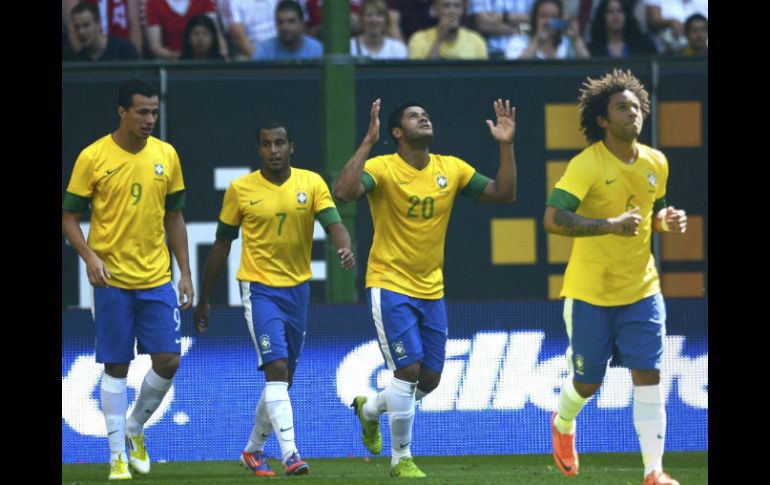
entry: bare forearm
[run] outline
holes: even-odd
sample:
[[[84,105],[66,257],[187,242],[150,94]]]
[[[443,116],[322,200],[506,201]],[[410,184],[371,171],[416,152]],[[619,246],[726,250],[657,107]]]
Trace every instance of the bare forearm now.
[[[513,143],[499,143],[500,162],[495,181],[500,198],[499,202],[511,202],[516,199],[517,189],[517,172],[513,147]]]
[[[336,249],[351,249],[351,238],[349,233],[345,226],[341,222],[336,224],[332,224],[329,228],[331,239]]]
[[[164,221],[165,228],[175,258],[183,276],[190,276],[189,254],[188,249],[188,242],[186,228],[183,216],[180,210],[166,213]]]
[[[559,235],[573,237],[585,237],[605,235],[612,233],[612,223],[607,219],[593,219],[584,217],[567,210],[556,210],[553,216],[553,223],[546,227],[546,231]]]
[[[365,139],[356,151],[351,159],[348,161],[335,182],[333,191],[335,197],[343,201],[348,202],[356,199],[358,195],[358,191],[360,187],[364,164],[374,144]]]
[[[484,12],[476,14],[476,23],[475,24],[479,32],[487,35],[498,36],[508,36],[516,33],[516,29],[504,21],[503,14],[499,13],[482,13]]]
[[[84,261],[86,261],[96,254],[93,251],[88,245],[84,235],[79,225],[81,214],[68,212],[65,211],[62,218],[62,229],[66,238]]]
[[[231,247],[231,241],[216,240],[212,247],[206,260],[199,298],[199,303],[207,303],[214,285],[226,263]]]

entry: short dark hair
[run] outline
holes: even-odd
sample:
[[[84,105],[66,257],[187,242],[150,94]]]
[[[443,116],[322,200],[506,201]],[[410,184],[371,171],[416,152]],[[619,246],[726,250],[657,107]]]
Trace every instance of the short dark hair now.
[[[81,1],[71,9],[70,16],[87,12],[91,12],[94,18],[97,22],[101,20],[99,9],[96,5],[82,1]]]
[[[599,79],[591,79],[589,76],[583,84],[584,88],[580,90],[579,105],[581,129],[589,143],[594,143],[604,139],[605,135],[605,129],[599,126],[596,120],[598,116],[608,119],[608,110],[609,98],[614,94],[628,90],[635,94],[639,100],[643,118],[647,117],[650,113],[650,102],[649,95],[639,80],[630,71],[622,71],[615,68],[612,73],[608,73]]]
[[[684,31],[688,33],[691,28],[693,22],[702,21],[708,24],[708,19],[700,13],[696,13],[689,16],[686,20],[684,26]]]
[[[282,128],[286,131],[288,141],[293,144],[293,139],[288,124],[282,121],[271,120],[261,124],[258,128],[257,132],[258,138],[262,130],[271,130],[275,129]]]
[[[281,0],[277,5],[275,9],[275,15],[277,16],[278,12],[285,11],[291,11],[295,12],[300,20],[304,22],[304,16],[301,5],[294,0]]]
[[[398,106],[391,114],[388,120],[388,132],[395,143],[398,143],[398,141],[393,135],[392,130],[397,127],[400,128],[401,126],[401,119],[403,116],[405,110],[410,107],[416,106],[421,108],[427,112],[427,110],[421,103],[414,101],[408,101]]]
[[[159,90],[156,85],[146,81],[134,78],[132,78],[122,83],[119,89],[118,98],[118,106],[128,109],[133,105],[133,96],[137,94],[148,97],[159,96]]]

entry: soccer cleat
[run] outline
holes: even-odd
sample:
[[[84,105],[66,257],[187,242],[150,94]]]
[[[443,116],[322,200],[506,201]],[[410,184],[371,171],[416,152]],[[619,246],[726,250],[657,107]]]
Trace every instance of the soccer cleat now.
[[[575,446],[575,433],[569,434],[560,433],[555,426],[555,419],[558,413],[554,412],[551,417],[552,433],[552,445],[553,455],[556,465],[563,474],[569,477],[577,474],[579,467],[578,455]]]
[[[263,451],[259,450],[251,453],[243,451],[241,455],[240,460],[243,466],[251,470],[256,476],[269,476],[271,477],[276,475],[274,471],[270,467],[268,463],[268,458]]]
[[[362,428],[362,440],[366,448],[373,454],[380,454],[382,450],[382,436],[380,430],[379,421],[370,421],[366,420],[363,414],[363,405],[367,400],[367,396],[357,396],[351,405],[361,424]]]
[[[110,461],[110,472],[108,480],[131,480],[132,476],[129,469],[129,465],[125,453],[120,453],[116,459]]]
[[[134,471],[140,474],[148,474],[150,471],[150,459],[144,444],[144,434],[142,433],[136,436],[132,436],[128,433],[126,433],[126,447],[129,451],[129,465]]]
[[[397,465],[391,468],[390,474],[392,477],[405,478],[422,478],[428,476],[420,470],[414,462],[412,457],[405,457],[400,459]]]
[[[294,453],[286,460],[285,465],[286,475],[298,475],[307,474],[309,471],[309,465],[300,459],[299,455],[296,453]]]
[[[670,477],[667,473],[656,470],[652,470],[645,478],[643,485],[679,485],[678,481]]]

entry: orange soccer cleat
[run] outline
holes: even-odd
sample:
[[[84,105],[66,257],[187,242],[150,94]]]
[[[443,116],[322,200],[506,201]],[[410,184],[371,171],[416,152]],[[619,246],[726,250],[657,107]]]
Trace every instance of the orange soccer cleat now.
[[[575,433],[569,434],[560,433],[556,428],[554,423],[557,413],[555,412],[551,415],[552,438],[552,444],[553,456],[556,464],[560,471],[566,476],[570,477],[578,474],[579,464],[578,455],[575,446]],[[646,480],[644,485],[647,485]]]

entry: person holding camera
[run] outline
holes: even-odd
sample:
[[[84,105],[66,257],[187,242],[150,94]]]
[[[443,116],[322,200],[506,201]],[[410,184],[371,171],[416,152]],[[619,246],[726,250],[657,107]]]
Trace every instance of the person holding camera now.
[[[529,35],[519,35],[512,38],[506,49],[505,58],[510,59],[550,59],[589,58],[590,54],[585,44],[581,38],[576,17],[570,20],[563,19],[563,4],[561,0],[537,0],[531,9]]]

